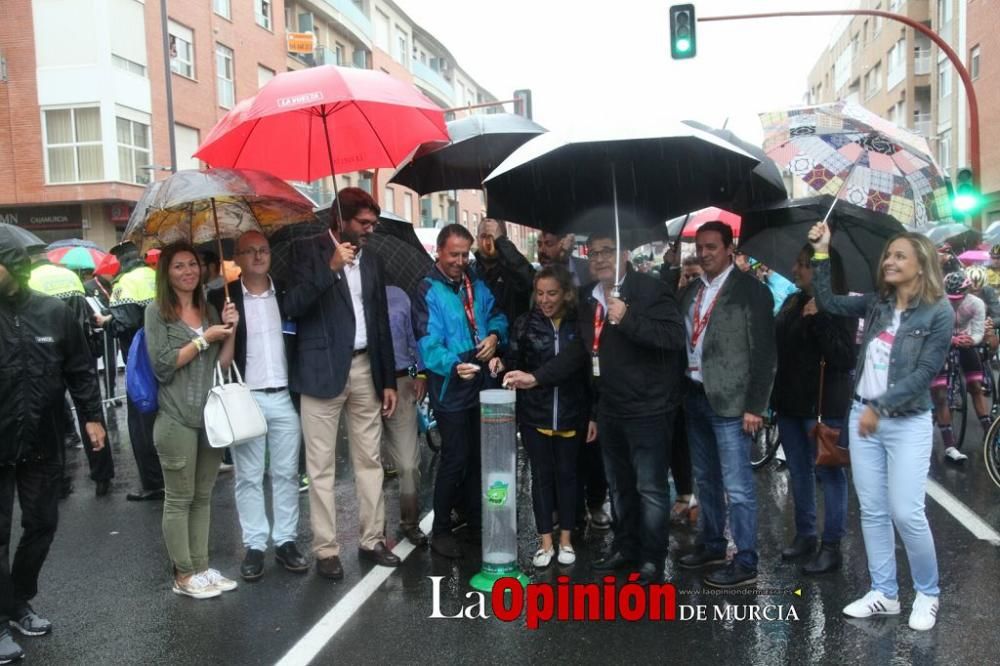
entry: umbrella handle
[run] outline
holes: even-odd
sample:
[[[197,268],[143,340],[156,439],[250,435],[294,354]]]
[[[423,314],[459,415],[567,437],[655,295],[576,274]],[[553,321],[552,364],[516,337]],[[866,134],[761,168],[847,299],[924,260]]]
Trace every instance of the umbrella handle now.
[[[615,229],[616,261],[615,259],[615,281],[612,293],[613,298],[620,298],[619,282],[621,249],[620,244],[620,225],[617,195],[616,176],[614,163],[612,163],[611,168],[613,199],[613,205]]]
[[[221,234],[217,216],[216,202],[214,196],[210,200],[212,211],[212,215],[215,228],[217,247],[219,255],[219,268],[223,275],[223,286],[226,303],[230,303],[228,284],[225,279],[224,268],[223,247],[221,241]]]

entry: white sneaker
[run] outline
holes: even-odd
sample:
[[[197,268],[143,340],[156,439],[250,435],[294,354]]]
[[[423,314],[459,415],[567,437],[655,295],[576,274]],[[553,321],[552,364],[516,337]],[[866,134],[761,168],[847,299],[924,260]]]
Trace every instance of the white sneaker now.
[[[856,618],[866,618],[878,615],[896,615],[900,613],[900,604],[898,599],[890,599],[882,593],[878,591],[873,590],[868,592],[865,596],[847,605],[842,611],[844,615]]]
[[[939,598],[926,595],[920,592],[917,592],[909,618],[909,625],[911,629],[918,631],[927,631],[934,627],[939,606]]]
[[[550,548],[546,550],[539,548],[533,557],[532,562],[536,568],[545,568],[549,566],[555,554],[554,548]]]
[[[172,591],[176,594],[184,596],[188,596],[197,599],[206,599],[220,596],[221,592],[216,586],[209,581],[204,572],[192,575],[188,580],[182,583],[175,579]]]
[[[969,457],[954,447],[948,447],[945,451],[945,456],[950,462],[957,463],[961,463],[965,462]]]
[[[560,565],[572,565],[576,560],[575,551],[571,545],[567,546],[560,546],[559,549],[557,559]]]
[[[238,586],[237,582],[225,577],[217,570],[210,568],[201,574],[220,592],[226,592],[235,590]]]

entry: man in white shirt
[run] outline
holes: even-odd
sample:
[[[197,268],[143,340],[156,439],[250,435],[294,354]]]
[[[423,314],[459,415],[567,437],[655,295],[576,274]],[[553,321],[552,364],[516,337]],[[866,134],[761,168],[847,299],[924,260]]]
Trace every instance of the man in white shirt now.
[[[299,574],[308,570],[309,564],[296,545],[299,514],[298,499],[298,464],[301,435],[299,417],[289,393],[289,368],[286,341],[294,341],[294,324],[284,317],[282,308],[283,288],[269,277],[270,250],[267,238],[252,230],[239,238],[234,257],[241,270],[241,278],[229,286],[230,297],[242,315],[238,324],[234,361],[267,420],[268,435],[232,448],[236,474],[235,495],[246,553],[241,568],[241,576],[248,581],[257,580],[263,575],[265,554],[269,535],[275,544],[275,559],[288,570]],[[272,494],[273,526],[268,524],[263,485],[265,467],[269,468]],[[222,289],[211,291],[209,298],[221,311],[225,296]]]

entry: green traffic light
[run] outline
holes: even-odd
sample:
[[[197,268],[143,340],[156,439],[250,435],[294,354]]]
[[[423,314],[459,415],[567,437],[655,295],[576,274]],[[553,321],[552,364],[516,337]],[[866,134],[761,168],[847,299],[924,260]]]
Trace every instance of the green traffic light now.
[[[962,193],[955,196],[952,201],[952,207],[955,212],[962,214],[973,212],[978,208],[982,198],[973,193]]]
[[[679,38],[676,42],[675,46],[677,51],[681,53],[685,53],[689,51],[691,47],[690,40],[683,38]]]

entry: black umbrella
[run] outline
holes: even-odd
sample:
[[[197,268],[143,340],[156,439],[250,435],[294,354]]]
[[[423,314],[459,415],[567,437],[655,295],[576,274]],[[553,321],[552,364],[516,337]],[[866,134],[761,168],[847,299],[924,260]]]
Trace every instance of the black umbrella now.
[[[411,188],[421,195],[433,192],[455,189],[480,189],[484,178],[515,150],[531,138],[546,131],[543,127],[519,115],[506,113],[492,114],[477,114],[446,123],[451,143],[429,143],[418,148],[411,160],[399,168],[389,181]]]
[[[291,280],[292,268],[296,261],[295,253],[296,241],[321,236],[329,231],[329,222],[307,222],[284,226],[270,236],[269,241],[271,248],[271,275],[281,281],[287,283]]]
[[[6,223],[0,223],[0,248],[11,248],[22,249],[29,253],[35,250],[44,248],[47,244],[43,240],[34,234],[19,226]]]
[[[376,234],[386,234],[394,237],[410,245],[419,250],[426,255],[427,253],[422,242],[420,240],[415,231],[412,223],[394,214],[383,211],[379,218],[379,223],[375,230]]]
[[[744,140],[729,130],[714,128],[694,120],[684,120],[684,124],[710,133],[750,154],[760,162],[752,171],[753,177],[747,181],[745,186],[735,197],[731,210],[738,211],[752,207],[761,207],[787,199],[788,195],[782,173],[775,162],[769,158],[760,146]]]
[[[809,229],[824,217],[835,200],[831,195],[825,195],[805,199],[791,200],[744,212],[742,220],[740,251],[762,262],[785,277],[792,279],[792,267],[799,253],[806,244]],[[894,217],[839,200],[828,221],[832,231],[831,246],[839,253],[844,265],[848,289],[857,292],[869,292],[875,289],[875,279],[885,246],[889,239],[906,230]]]

